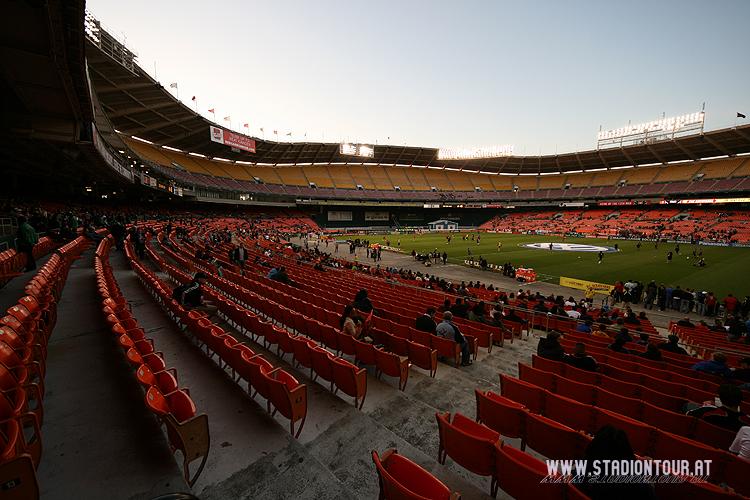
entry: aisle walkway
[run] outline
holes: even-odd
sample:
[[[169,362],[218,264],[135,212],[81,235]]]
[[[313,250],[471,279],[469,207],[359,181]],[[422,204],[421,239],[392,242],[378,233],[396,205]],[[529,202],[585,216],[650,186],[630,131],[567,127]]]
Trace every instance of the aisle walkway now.
[[[170,452],[164,436],[152,414],[145,409],[142,391],[104,322],[97,293],[93,263],[93,249],[89,249],[71,268],[58,308],[58,321],[48,345],[44,423],[42,429],[43,453],[38,475],[42,498],[63,500],[148,499],[168,492],[189,491]]]

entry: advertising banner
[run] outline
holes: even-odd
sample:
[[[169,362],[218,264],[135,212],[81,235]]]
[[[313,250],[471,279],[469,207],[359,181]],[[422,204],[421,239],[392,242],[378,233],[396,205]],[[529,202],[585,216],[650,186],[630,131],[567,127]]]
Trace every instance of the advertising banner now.
[[[249,137],[226,130],[219,127],[210,126],[210,135],[212,141],[235,148],[253,153],[256,153],[256,145],[255,140]]]
[[[328,221],[353,221],[353,216],[351,211],[329,211],[327,214]]]
[[[365,211],[364,216],[366,221],[389,221],[389,211]]]
[[[589,291],[602,294],[609,294],[614,287],[611,285],[583,280],[574,278],[564,277],[560,276],[559,285],[577,289]]]

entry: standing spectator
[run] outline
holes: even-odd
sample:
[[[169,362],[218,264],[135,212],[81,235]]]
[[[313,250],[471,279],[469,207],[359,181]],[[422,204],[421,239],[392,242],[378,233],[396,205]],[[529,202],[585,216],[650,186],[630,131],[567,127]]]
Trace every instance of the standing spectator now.
[[[36,269],[36,264],[33,252],[34,247],[38,242],[38,236],[36,232],[23,215],[18,218],[17,246],[18,252],[26,254],[26,264],[25,271],[30,271]]]
[[[722,302],[725,308],[725,315],[734,315],[735,312],[740,302],[730,293],[724,298]]]
[[[461,366],[468,366],[472,364],[470,357],[469,347],[468,343],[456,325],[452,321],[453,314],[449,311],[443,312],[443,321],[436,327],[436,335],[445,338],[453,340],[460,345],[462,356]]]

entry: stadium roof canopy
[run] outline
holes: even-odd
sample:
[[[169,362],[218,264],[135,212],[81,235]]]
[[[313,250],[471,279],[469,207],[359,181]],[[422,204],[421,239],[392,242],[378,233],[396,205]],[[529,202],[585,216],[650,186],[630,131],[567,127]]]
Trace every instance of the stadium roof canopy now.
[[[300,143],[268,141],[256,138],[256,153],[237,152],[224,145],[210,141],[209,125],[223,127],[206,119],[182,103],[136,64],[127,67],[87,38],[87,58],[92,86],[102,110],[110,121],[112,128],[127,136],[135,136],[160,145],[214,157],[268,164],[329,163],[338,162],[412,165],[450,168],[491,173],[522,174],[554,173],[595,169],[669,163],[740,154],[750,152],[750,125],[735,128],[718,130],[647,144],[541,156],[508,156],[495,158],[464,160],[439,160],[435,148],[383,145],[376,145],[374,158],[364,158],[340,155],[338,143]],[[106,137],[114,143],[120,142],[118,137]]]

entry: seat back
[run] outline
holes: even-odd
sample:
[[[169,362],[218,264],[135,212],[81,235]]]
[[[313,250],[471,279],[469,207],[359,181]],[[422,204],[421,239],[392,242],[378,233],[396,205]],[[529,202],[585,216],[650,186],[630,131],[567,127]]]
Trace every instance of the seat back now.
[[[500,441],[500,434],[459,414],[455,414],[451,422],[450,414],[435,413],[439,428],[441,464],[445,462],[445,456],[449,456],[457,463],[473,473],[484,476],[490,476],[494,475],[496,448]]]
[[[525,424],[527,412],[526,408],[522,405],[490,391],[484,392],[475,388],[477,421],[496,431],[503,436],[514,438],[523,438],[525,435]]]
[[[547,476],[547,469],[544,463],[528,454],[508,445],[504,444],[497,449],[496,476],[498,487],[511,497],[516,498],[564,499],[564,490],[565,484],[552,482],[542,483],[542,479]]]
[[[544,413],[545,397],[545,393],[544,389],[506,375],[500,373],[501,388],[501,392],[503,396],[516,402],[522,404],[532,412],[540,414]]]
[[[395,449],[389,449],[383,455],[382,461],[376,450],[371,452],[379,478],[381,498],[397,500],[448,500],[451,496],[450,490],[441,482],[417,464],[402,456]]]

